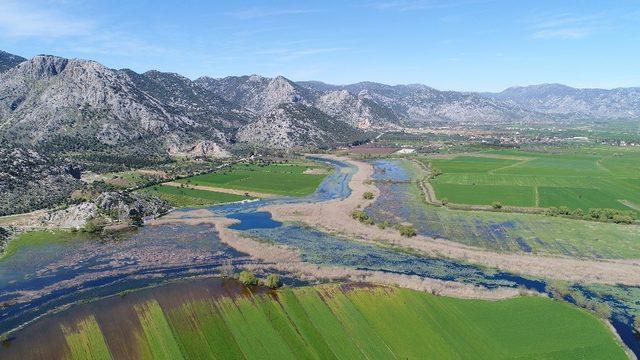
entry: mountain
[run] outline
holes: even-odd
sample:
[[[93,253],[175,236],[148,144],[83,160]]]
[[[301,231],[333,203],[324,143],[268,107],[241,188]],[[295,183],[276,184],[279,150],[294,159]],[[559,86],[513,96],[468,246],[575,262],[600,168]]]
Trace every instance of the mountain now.
[[[494,123],[517,120],[526,120],[545,119],[545,115],[524,109],[515,104],[484,97],[474,93],[465,93],[453,91],[442,91],[423,85],[397,85],[393,86],[371,82],[364,82],[348,85],[337,86],[325,84],[320,82],[302,82],[301,85],[315,91],[344,92],[340,95],[336,94],[334,98],[340,97],[347,98],[345,92],[364,100],[376,116],[369,117],[373,123],[382,119],[382,124],[401,124],[407,126],[421,125],[430,122],[463,122]],[[354,108],[352,103],[348,108]]]
[[[485,97],[497,100],[509,102],[530,110],[553,115],[567,115],[580,118],[612,118],[635,119],[640,118],[640,88],[620,88],[608,90],[604,89],[579,89],[559,84],[542,84],[529,86],[509,88],[499,93],[484,93]]]
[[[0,75],[0,136],[16,145],[38,146],[59,150],[121,148],[143,148],[149,151],[165,152],[188,155],[195,149],[216,150],[232,141],[236,130],[254,118],[252,113],[228,102],[182,76],[154,71],[140,75],[130,70],[113,70],[93,61],[63,58],[47,55],[39,55],[12,68]]]
[[[194,81],[199,85],[209,90],[228,101],[243,107],[256,113],[262,114],[266,113],[282,104],[298,104],[311,105],[316,95],[312,90],[303,87],[281,76],[270,78],[255,75],[249,76],[233,76],[220,79],[215,79],[208,77],[202,77]]]
[[[22,62],[28,60],[19,56],[8,53],[1,50],[0,51],[0,73],[5,71],[17,65]]]
[[[367,137],[362,131],[321,111],[314,107],[299,103],[282,103],[264,114],[255,122],[246,125],[240,129],[237,136],[239,141],[261,146],[275,148],[310,147],[325,148],[342,144],[346,145],[354,142],[363,140]]]

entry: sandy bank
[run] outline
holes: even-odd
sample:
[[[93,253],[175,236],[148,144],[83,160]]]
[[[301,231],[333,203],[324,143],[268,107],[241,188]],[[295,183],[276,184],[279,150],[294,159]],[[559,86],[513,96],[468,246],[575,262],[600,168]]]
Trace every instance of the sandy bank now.
[[[383,242],[412,249],[430,257],[444,257],[495,268],[514,273],[532,276],[578,282],[613,284],[640,285],[640,260],[584,260],[565,257],[499,253],[488,250],[463,245],[455,242],[421,236],[406,239],[393,229],[382,230],[377,227],[365,225],[351,218],[350,213],[353,209],[366,207],[370,202],[362,198],[364,191],[370,191],[379,196],[379,191],[376,186],[366,181],[373,173],[373,167],[368,163],[340,158],[339,160],[346,161],[359,168],[349,184],[353,192],[347,199],[310,204],[273,205],[262,208],[261,211],[270,211],[275,219],[281,221],[297,221],[332,232],[337,232],[359,241],[368,242]],[[332,155],[327,158],[339,159]]]

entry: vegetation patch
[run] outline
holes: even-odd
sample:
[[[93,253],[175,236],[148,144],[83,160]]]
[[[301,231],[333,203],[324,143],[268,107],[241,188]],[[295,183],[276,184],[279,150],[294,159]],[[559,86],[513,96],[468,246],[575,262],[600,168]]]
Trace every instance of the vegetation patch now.
[[[309,163],[275,163],[271,164],[263,163],[245,163],[234,165],[213,173],[186,178],[178,181],[189,184],[259,192],[290,196],[303,196],[313,193],[327,175],[317,173],[312,169],[323,169],[324,167]]]
[[[573,211],[579,209],[586,213],[591,209],[615,209],[629,212],[624,214],[636,217],[639,211],[629,204],[640,204],[640,151],[628,151],[618,154],[611,149],[581,149],[562,153],[528,152],[513,150],[490,151],[471,156],[458,156],[451,158],[423,159],[423,162],[428,162],[433,172],[438,172],[430,179],[438,198],[445,198],[452,203],[478,205],[490,205],[497,201],[508,206],[531,207],[566,207]]]
[[[247,196],[190,188],[186,187],[177,187],[165,185],[155,185],[144,189],[142,191],[152,194],[168,202],[177,207],[203,206],[212,205],[223,203],[234,202],[250,199],[253,199],[251,197]]]
[[[132,346],[132,342],[122,340],[134,336],[137,347],[148,347],[156,358],[279,358],[436,358],[440,359],[477,358],[566,358],[625,359],[625,353],[608,328],[593,315],[563,302],[540,297],[524,297],[500,301],[467,300],[436,296],[412,290],[387,287],[326,285],[322,286],[279,290],[270,294],[209,298],[193,298],[185,295],[180,302],[165,306],[153,300],[132,306],[143,329],[143,336],[134,335],[132,328],[124,326],[117,332],[103,333],[93,316],[70,327],[62,327],[71,358],[88,358],[87,349],[108,359],[111,353],[136,353],[131,349],[109,348]],[[127,323],[129,319],[109,318],[109,321]],[[420,340],[416,342],[416,334],[420,334]]]

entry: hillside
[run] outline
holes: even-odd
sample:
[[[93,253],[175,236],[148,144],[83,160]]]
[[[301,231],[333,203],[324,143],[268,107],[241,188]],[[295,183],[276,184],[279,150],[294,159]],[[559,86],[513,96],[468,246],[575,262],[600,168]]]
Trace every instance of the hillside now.
[[[640,88],[620,88],[608,90],[604,89],[579,89],[559,84],[542,84],[529,86],[509,88],[499,93],[485,94],[488,98],[511,102],[525,108],[549,114],[556,114],[569,115],[579,118],[598,118],[609,119],[613,118],[632,119],[640,119]]]

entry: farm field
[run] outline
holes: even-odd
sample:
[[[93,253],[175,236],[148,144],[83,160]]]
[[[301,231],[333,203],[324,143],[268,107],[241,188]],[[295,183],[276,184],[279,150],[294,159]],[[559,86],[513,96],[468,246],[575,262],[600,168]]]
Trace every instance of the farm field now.
[[[288,196],[303,196],[313,193],[329,172],[327,168],[316,164],[308,163],[280,163],[267,165],[251,164],[236,164],[228,168],[213,173],[196,176],[178,181],[186,184],[233,189]]]
[[[156,185],[143,189],[142,191],[152,194],[169,202],[176,207],[190,207],[214,205],[216,204],[234,202],[251,199],[251,197],[240,195],[219,192],[187,188],[183,188],[165,185]]]
[[[609,149],[583,149],[572,152],[552,153],[514,151],[496,151],[467,155],[461,155],[450,158],[434,158],[421,160],[442,174],[431,180],[438,199],[445,199],[454,203],[480,205],[489,205],[497,201],[505,205],[528,207],[558,207],[565,206],[571,210],[580,209],[585,213],[594,208],[609,208],[630,211],[637,214],[640,210],[640,151],[625,151],[615,152]]]
[[[640,257],[640,225],[623,225],[571,219],[534,214],[462,210],[457,210],[429,205],[424,202],[423,195],[416,182],[420,177],[405,169],[411,165],[410,161],[395,162],[391,160],[375,163],[376,168],[386,168],[385,175],[394,174],[394,179],[375,183],[381,191],[380,196],[364,210],[378,222],[387,221],[392,223],[409,222],[423,235],[455,241],[460,243],[499,251],[510,252],[544,253],[577,257],[634,259]]]
[[[407,289],[349,284],[284,289],[265,293],[259,288],[257,294],[227,286],[216,289],[201,284],[204,280],[200,280],[199,290],[176,284],[144,290],[79,306],[59,315],[34,324],[16,337],[11,346],[0,348],[0,355],[8,359],[32,357],[45,351],[72,359],[83,359],[90,355],[106,358],[245,358],[249,359],[318,358],[432,358],[445,359],[474,358],[625,359],[625,353],[608,328],[593,315],[565,303],[539,297],[523,297],[500,301],[465,300],[437,296]],[[48,349],[40,342],[31,342],[27,335],[36,335],[51,341]]]

